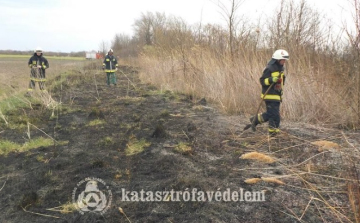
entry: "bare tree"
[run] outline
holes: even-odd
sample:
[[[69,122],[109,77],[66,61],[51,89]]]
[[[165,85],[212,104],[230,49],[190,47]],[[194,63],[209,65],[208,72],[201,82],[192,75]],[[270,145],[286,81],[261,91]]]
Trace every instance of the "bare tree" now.
[[[221,14],[224,18],[227,23],[228,30],[229,32],[229,49],[232,61],[233,59],[234,61],[234,54],[236,46],[236,42],[235,41],[237,36],[236,33],[237,27],[239,23],[239,19],[236,13],[241,5],[245,0],[228,0],[230,4],[230,8],[228,9],[227,5],[221,1],[217,1],[216,5],[217,4],[221,11]]]
[[[107,42],[103,41],[99,44],[99,51],[103,53],[103,55],[107,55],[106,54],[109,48],[109,44]]]

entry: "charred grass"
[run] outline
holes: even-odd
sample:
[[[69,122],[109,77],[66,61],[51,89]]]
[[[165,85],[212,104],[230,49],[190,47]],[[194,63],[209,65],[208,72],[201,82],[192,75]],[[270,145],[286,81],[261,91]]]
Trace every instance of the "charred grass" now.
[[[343,130],[283,122],[283,133],[275,138],[267,138],[265,126],[260,126],[256,133],[239,131],[247,124],[248,117],[225,115],[210,106],[195,102],[187,95],[162,90],[141,82],[135,69],[122,66],[117,88],[105,86],[105,76],[93,64],[88,67],[55,76],[49,86],[53,86],[50,96],[58,103],[55,109],[40,103],[37,109],[29,106],[16,107],[3,113],[8,123],[0,122],[0,149],[5,148],[6,153],[0,154],[0,206],[4,207],[0,222],[235,222],[357,222],[359,198],[358,174],[360,132]],[[123,188],[130,191],[161,191],[165,190],[190,191],[195,188],[199,191],[225,191],[228,187],[232,190],[265,191],[266,198],[265,202],[172,202],[168,200],[160,202],[130,202],[121,200]],[[105,214],[86,213],[82,215],[73,207],[72,192],[78,183],[87,177],[99,177],[108,184],[113,194],[112,206]],[[320,150],[315,141],[327,141],[335,143],[339,146]],[[26,151],[19,149],[31,140],[42,139]],[[252,159],[239,159],[245,154],[252,153]]]

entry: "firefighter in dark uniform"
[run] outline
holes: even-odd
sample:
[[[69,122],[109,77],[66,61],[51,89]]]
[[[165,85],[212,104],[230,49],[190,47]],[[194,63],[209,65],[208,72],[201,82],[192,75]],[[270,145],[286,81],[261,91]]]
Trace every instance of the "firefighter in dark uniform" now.
[[[118,64],[117,60],[115,56],[113,56],[113,51],[114,50],[110,49],[104,59],[103,64],[103,71],[104,69],[107,75],[107,85],[110,86],[110,84],[114,84],[115,87],[117,83],[115,72],[117,71]]]
[[[38,82],[40,90],[43,91],[45,90],[45,82],[46,80],[45,71],[48,67],[49,69],[49,64],[47,60],[43,55],[43,53],[42,49],[38,47],[34,52],[33,56],[29,59],[28,64],[28,65],[31,69],[30,80],[28,91],[29,92],[33,91],[35,88],[35,83]]]
[[[250,118],[250,122],[252,123],[252,130],[256,132],[256,125],[269,121],[269,127],[268,131],[270,136],[274,136],[279,133],[280,119],[280,104],[282,100],[283,88],[285,82],[284,65],[287,60],[289,60],[289,55],[287,51],[280,49],[274,52],[271,59],[264,70],[261,79],[260,77],[260,82],[262,86],[262,91],[261,98],[265,101],[266,107],[266,112],[262,113]],[[264,96],[264,95],[270,86],[268,93]]]

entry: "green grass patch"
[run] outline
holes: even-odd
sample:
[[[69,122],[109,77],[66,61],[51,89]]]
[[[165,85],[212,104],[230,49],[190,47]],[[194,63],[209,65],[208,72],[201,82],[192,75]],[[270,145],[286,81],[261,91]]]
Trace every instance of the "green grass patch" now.
[[[126,148],[125,151],[126,156],[130,156],[135,155],[144,151],[145,148],[150,146],[151,144],[152,143],[148,142],[144,139],[139,140],[134,137],[132,137],[128,143]]]
[[[6,155],[11,152],[24,152],[28,151],[32,149],[36,149],[36,148],[52,146],[54,145],[54,141],[53,140],[49,138],[40,137],[38,138],[32,139],[27,142],[23,144],[19,144],[8,140],[0,140],[0,155]],[[68,144],[68,141],[60,141],[55,143],[57,144],[55,145],[64,145]]]
[[[160,114],[161,117],[165,118],[170,116],[170,114],[168,110],[167,109],[163,109]]]
[[[181,142],[175,147],[175,151],[176,151],[182,154],[186,155],[191,154],[193,153],[192,149],[187,143]]]
[[[59,90],[60,90],[62,84],[64,87],[68,85],[67,80],[68,76],[72,75],[72,72],[67,72],[69,71],[65,72],[64,72],[58,75],[54,78],[48,81],[47,83],[47,87],[52,89]]]
[[[110,146],[114,144],[114,140],[110,137],[108,136],[100,140],[98,144],[100,145],[98,146]]]
[[[22,152],[37,148],[42,147],[46,147],[54,145],[54,141],[52,139],[48,138],[45,138],[41,137],[39,138],[33,139],[27,142],[20,148],[20,152]]]
[[[31,101],[27,99],[23,96],[20,94],[16,94],[3,99],[0,102],[0,109],[3,114],[4,114],[9,111],[27,107],[29,107],[31,103]]]
[[[19,150],[21,147],[22,146],[18,144],[7,140],[1,140],[0,143],[0,155],[6,155],[10,152]]]
[[[106,123],[104,120],[96,119],[91,121],[88,123],[88,126],[93,126],[102,125]]]

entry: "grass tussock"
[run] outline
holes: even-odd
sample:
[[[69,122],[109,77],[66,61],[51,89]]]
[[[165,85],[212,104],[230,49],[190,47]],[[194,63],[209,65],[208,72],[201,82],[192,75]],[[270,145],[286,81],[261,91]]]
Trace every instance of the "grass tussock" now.
[[[284,185],[286,184],[282,181],[275,178],[269,177],[262,177],[261,180],[268,183],[272,183],[280,185]]]
[[[330,141],[320,140],[321,141],[317,141],[310,143],[313,145],[318,146],[318,151],[320,152],[336,149],[336,150],[340,149],[340,146],[336,143]]]
[[[145,148],[149,147],[152,144],[144,139],[140,139],[139,141],[136,137],[131,137],[130,140],[127,145],[125,151],[126,156],[132,156],[140,153],[143,152]]]
[[[67,203],[62,205],[58,207],[46,209],[49,211],[60,212],[61,214],[65,214],[72,213],[77,210],[77,208],[76,204],[72,203],[73,202],[69,202]]]
[[[192,147],[187,144],[188,143],[181,142],[177,145],[176,145],[174,149],[179,153],[180,153],[184,155],[189,155],[190,153],[190,156],[193,152],[193,151]]]
[[[275,178],[269,177],[262,177],[260,178],[250,178],[245,180],[244,182],[247,184],[256,184],[263,181],[263,182],[272,183],[280,185],[284,185],[286,184],[282,181]]]
[[[95,120],[91,120],[88,124],[88,126],[93,126],[102,125],[106,123],[104,120],[96,119]]]
[[[260,178],[248,178],[250,179],[246,179],[244,182],[247,184],[255,184],[263,180]]]
[[[105,146],[110,146],[114,144],[115,143],[113,138],[108,136],[105,137],[98,142],[99,146],[103,146],[107,147]]]
[[[240,156],[240,159],[247,159],[256,160],[260,162],[269,163],[274,163],[275,161],[275,159],[269,156],[262,153],[254,152],[249,152],[251,153],[242,154],[244,155]]]

